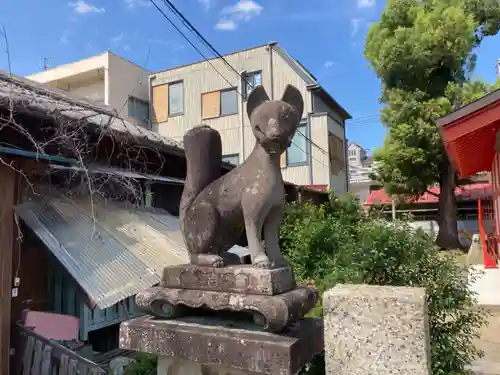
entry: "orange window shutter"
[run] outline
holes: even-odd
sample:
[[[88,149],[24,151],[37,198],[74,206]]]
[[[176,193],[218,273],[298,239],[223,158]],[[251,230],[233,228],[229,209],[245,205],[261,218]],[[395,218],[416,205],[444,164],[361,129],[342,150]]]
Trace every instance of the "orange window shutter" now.
[[[282,153],[280,157],[280,166],[281,168],[285,168],[287,165],[287,151],[285,150],[286,151]]]
[[[220,115],[220,90],[215,92],[211,92],[202,94],[202,119],[206,119],[210,118],[219,117]]]
[[[168,119],[168,84],[165,84],[157,86],[153,86],[152,91],[152,122],[157,123],[166,122]]]

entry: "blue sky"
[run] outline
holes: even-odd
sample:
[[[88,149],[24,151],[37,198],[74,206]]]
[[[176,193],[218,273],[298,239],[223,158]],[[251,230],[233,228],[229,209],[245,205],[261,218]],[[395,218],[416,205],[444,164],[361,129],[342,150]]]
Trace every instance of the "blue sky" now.
[[[348,138],[370,149],[382,145],[384,133],[383,126],[378,122],[380,83],[363,56],[364,39],[370,23],[376,22],[385,4],[383,0],[252,0],[174,0],[173,2],[213,45],[222,54],[258,45],[274,40],[305,65],[340,104],[352,114],[354,119],[347,126]],[[0,0],[0,23],[5,27],[9,41],[12,72],[19,75],[26,75],[41,70],[46,56],[50,67],[66,63],[110,50],[152,71],[156,71],[199,60],[200,56],[181,37],[147,0],[50,0],[51,7],[41,0]],[[478,60],[475,76],[491,83],[495,78],[495,62],[500,56],[500,36],[486,39],[478,52]],[[7,57],[3,50],[4,43],[0,39],[0,69],[7,69]],[[162,0],[155,0],[161,6]],[[201,49],[209,56],[207,49]]]

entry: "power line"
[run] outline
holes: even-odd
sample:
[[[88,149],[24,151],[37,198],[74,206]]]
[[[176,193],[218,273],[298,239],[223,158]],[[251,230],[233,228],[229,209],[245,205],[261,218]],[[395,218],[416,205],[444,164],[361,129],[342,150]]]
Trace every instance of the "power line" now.
[[[362,122],[379,120],[379,115],[374,115],[370,116],[366,116],[357,118],[350,120],[348,120],[349,125],[350,124]]]
[[[227,61],[223,55],[218,52],[215,48],[194,26],[190,21],[186,19],[182,12],[180,12],[170,0],[163,0],[169,9],[181,19],[185,26],[199,38],[214,54],[218,57],[232,70],[240,77],[244,79],[247,84],[249,83],[245,77],[241,77],[241,74]]]
[[[235,87],[208,59],[199,49],[199,48],[194,45],[182,32],[175,24],[166,14],[154,1],[155,0],[149,0],[154,6],[163,16],[183,37],[203,58],[207,63],[209,63],[216,72],[232,87]]]
[[[163,0],[169,9],[183,22],[186,27],[205,43],[205,44],[216,56],[220,58],[237,74],[239,78],[248,82],[206,39],[186,18],[172,3],[170,0]],[[153,0],[149,0],[163,16],[202,57],[205,61],[209,63],[224,80],[232,87],[234,87],[224,75],[218,70],[215,67],[207,58],[170,19]],[[320,150],[328,156],[328,152],[314,142],[301,132],[298,129],[297,132],[305,138],[309,142]],[[243,98],[245,97],[236,89],[237,93]]]

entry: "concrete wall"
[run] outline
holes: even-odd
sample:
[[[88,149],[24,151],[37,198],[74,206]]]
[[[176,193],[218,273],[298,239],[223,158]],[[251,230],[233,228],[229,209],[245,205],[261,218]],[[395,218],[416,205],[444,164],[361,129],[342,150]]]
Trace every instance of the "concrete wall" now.
[[[68,79],[68,77],[76,76],[84,73],[102,68],[107,66],[108,56],[108,52],[106,52],[101,54],[78,61],[62,65],[40,72],[27,76],[27,78],[37,82],[46,83],[55,81]]]
[[[94,80],[85,82],[85,84],[81,85],[74,85],[76,86],[69,85],[68,91],[77,96],[91,100],[96,102],[100,104],[105,104],[106,97],[105,92],[105,80],[97,76]]]
[[[147,101],[149,100],[149,83],[148,78],[149,72],[125,59],[112,53],[108,53],[108,91],[109,99],[107,104],[118,111],[122,110],[120,115],[124,117],[128,117],[128,108],[126,104],[128,99],[129,95]]]
[[[47,84],[51,87],[63,89],[81,97],[111,106],[124,117],[128,117],[128,111],[127,100],[130,95],[148,102],[149,96],[149,90],[148,71],[121,57],[110,52],[105,53],[72,63],[59,66],[27,77],[35,81]]]

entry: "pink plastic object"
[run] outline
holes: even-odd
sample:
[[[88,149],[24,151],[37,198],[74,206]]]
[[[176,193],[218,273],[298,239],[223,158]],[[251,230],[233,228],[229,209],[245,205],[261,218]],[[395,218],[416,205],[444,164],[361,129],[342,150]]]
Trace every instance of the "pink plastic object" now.
[[[49,339],[56,340],[68,340],[66,341],[78,340],[79,328],[79,318],[72,316],[53,313],[28,310],[23,311],[24,318],[23,321],[23,326],[31,329],[35,332]]]

